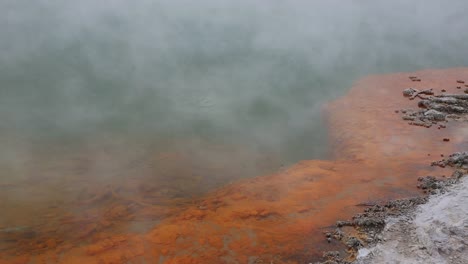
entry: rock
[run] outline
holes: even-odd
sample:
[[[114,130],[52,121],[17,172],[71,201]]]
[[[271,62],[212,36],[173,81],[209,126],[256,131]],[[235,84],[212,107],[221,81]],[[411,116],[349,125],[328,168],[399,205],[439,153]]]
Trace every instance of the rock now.
[[[439,180],[432,176],[425,176],[427,177],[422,177],[418,178],[418,181],[421,183],[416,186],[424,190],[431,190],[438,189],[442,186],[439,185]]]
[[[337,227],[349,226],[353,226],[353,224],[349,221],[337,221],[336,224]]]
[[[340,253],[337,251],[329,251],[323,253],[323,258],[326,260],[323,262],[318,262],[321,264],[346,264],[350,262],[344,260],[341,258],[340,257]]]
[[[402,119],[408,121],[413,121],[416,119],[413,117],[408,115],[404,115],[403,117],[402,115]]]
[[[428,100],[422,100],[418,102],[418,107],[423,108],[430,108],[430,101]]]
[[[416,92],[418,91],[412,88],[408,88],[408,89],[403,90],[403,95],[408,97],[411,96]]]
[[[413,88],[408,88],[403,91],[403,94],[411,100],[418,98],[423,99],[418,102],[418,107],[424,109],[419,111],[411,110],[400,111],[403,113],[402,118],[404,120],[411,121],[409,125],[422,126],[428,128],[437,123],[448,120],[467,120],[468,108],[468,95],[464,94],[445,94],[434,95],[433,89],[418,90]],[[468,89],[464,89],[466,93],[468,93]],[[429,97],[421,96],[423,95],[430,95]],[[438,129],[443,128],[440,125]],[[447,90],[443,89],[444,93]]]
[[[355,220],[354,223],[356,226],[368,228],[383,228],[385,225],[385,221],[383,217],[375,216],[373,217],[360,217],[360,218]]]
[[[430,165],[435,166],[443,167],[448,166],[461,169],[468,169],[468,151],[466,152],[457,152],[451,155],[450,155],[448,159],[444,159],[440,161],[434,162]]]
[[[341,240],[344,236],[343,230],[342,232],[338,227],[333,234],[333,237],[337,240]]]
[[[436,110],[431,109],[424,112],[424,116],[428,118],[429,120],[438,121],[444,121],[445,119],[445,114]]]
[[[428,128],[432,126],[432,124],[428,122],[420,121],[412,121],[414,122],[409,122],[410,125],[420,126]]]
[[[363,246],[362,242],[357,238],[355,237],[351,237],[347,240],[346,244],[349,248],[356,249],[358,249],[362,247]]]

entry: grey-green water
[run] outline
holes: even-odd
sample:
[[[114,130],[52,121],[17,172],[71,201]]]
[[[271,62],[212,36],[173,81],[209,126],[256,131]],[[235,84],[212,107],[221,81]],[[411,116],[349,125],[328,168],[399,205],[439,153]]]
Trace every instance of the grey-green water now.
[[[280,166],[304,159],[327,158],[327,129],[323,123],[321,110],[324,103],[346,93],[357,79],[370,74],[408,71],[429,68],[468,66],[468,4],[465,0],[385,1],[218,0],[116,0],[110,1],[0,0],[0,258],[42,253],[36,249],[52,250],[56,247],[42,248],[45,239],[55,238],[59,246],[82,245],[105,234],[145,232],[170,215],[180,213],[187,205],[196,205],[197,197],[233,181],[276,171]],[[95,216],[98,227],[93,219],[85,226],[80,220]],[[109,219],[107,213],[115,208],[119,210]]]
[[[468,6],[465,1],[348,1],[133,1],[42,1],[1,1],[0,6],[0,126],[3,145],[0,152],[5,171],[18,171],[18,159],[25,155],[31,160],[38,155],[47,160],[42,149],[59,145],[62,150],[74,151],[74,147],[108,145],[110,156],[117,152],[122,156],[132,144],[157,152],[177,151],[203,157],[196,161],[209,163],[214,159],[222,159],[226,164],[244,155],[229,150],[211,151],[211,145],[236,146],[250,153],[244,166],[239,166],[236,175],[256,175],[258,160],[270,155],[274,157],[266,166],[275,169],[282,164],[304,159],[326,157],[327,138],[320,111],[323,103],[345,93],[355,80],[368,74],[468,65],[468,17],[464,11]]]

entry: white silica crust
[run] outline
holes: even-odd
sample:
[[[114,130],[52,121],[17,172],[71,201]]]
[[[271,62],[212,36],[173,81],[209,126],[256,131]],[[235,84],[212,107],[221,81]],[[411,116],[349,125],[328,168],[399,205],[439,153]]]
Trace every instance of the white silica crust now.
[[[420,206],[410,215],[393,219],[389,219],[388,224],[383,233],[384,241],[373,248],[359,250],[356,262],[360,264],[375,263],[391,263],[440,264],[444,263],[455,264],[468,263],[468,177],[464,176],[459,184],[452,187],[444,194],[431,197],[427,203]]]

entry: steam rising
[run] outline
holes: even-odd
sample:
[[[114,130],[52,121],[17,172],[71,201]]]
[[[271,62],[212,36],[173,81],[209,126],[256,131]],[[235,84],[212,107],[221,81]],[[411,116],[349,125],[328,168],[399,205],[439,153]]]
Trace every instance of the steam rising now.
[[[63,146],[105,144],[117,145],[118,152],[125,152],[135,142],[151,149],[177,150],[199,156],[198,162],[210,162],[217,159],[228,160],[242,155],[232,156],[232,151],[210,152],[207,146],[217,144],[241,147],[262,157],[272,154],[278,158],[277,164],[325,156],[326,132],[321,121],[320,110],[323,102],[343,94],[356,79],[367,74],[414,70],[424,68],[468,66],[468,44],[466,1],[262,1],[203,0],[199,1],[55,1],[51,0],[21,1],[17,0],[0,2],[0,130],[9,143],[2,148],[0,158],[5,166],[18,169],[17,160],[24,156],[35,156],[34,145],[59,141]],[[255,172],[254,164],[239,168],[237,174],[242,175],[247,167]]]

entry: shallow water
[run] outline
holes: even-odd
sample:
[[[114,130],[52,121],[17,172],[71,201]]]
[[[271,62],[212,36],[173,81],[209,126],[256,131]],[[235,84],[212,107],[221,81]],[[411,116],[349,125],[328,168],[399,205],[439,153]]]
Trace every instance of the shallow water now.
[[[373,73],[403,71],[424,68],[468,65],[468,52],[464,47],[468,37],[464,30],[468,17],[458,13],[466,3],[460,1],[445,5],[442,13],[436,1],[422,6],[394,0],[391,5],[355,2],[346,4],[330,1],[312,4],[305,1],[261,4],[244,1],[210,1],[175,3],[169,1],[129,3],[119,1],[105,5],[87,1],[66,4],[50,1],[7,1],[0,4],[1,23],[8,26],[1,29],[0,58],[0,180],[1,200],[0,233],[6,234],[0,245],[4,250],[18,247],[31,252],[59,244],[75,245],[85,243],[98,231],[109,233],[145,233],[161,221],[186,209],[207,193],[238,180],[273,172],[302,160],[328,157],[328,132],[322,118],[321,110],[324,103],[341,95],[361,76]],[[54,239],[47,247],[47,236]],[[37,245],[26,245],[34,240]]]

